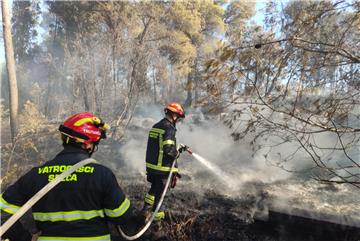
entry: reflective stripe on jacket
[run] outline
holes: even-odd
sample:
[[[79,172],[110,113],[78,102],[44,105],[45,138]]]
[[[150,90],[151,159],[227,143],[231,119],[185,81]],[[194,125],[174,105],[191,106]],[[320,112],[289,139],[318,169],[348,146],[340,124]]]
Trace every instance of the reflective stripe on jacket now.
[[[39,229],[42,233],[41,240],[110,240],[107,221],[110,220],[119,224],[133,217],[133,210],[130,203],[119,186],[115,177],[112,171],[103,165],[91,163],[77,170],[67,177],[33,206],[32,210],[34,218]],[[88,157],[88,153],[78,148],[70,146],[66,146],[53,160],[48,162],[41,166],[32,169],[6,190],[0,197],[0,206],[2,211],[8,213],[13,214],[35,194],[50,181],[67,169],[78,162]]]
[[[148,174],[154,174],[167,175],[170,171],[172,163],[176,158],[178,154],[176,147],[176,140],[175,136],[176,134],[176,130],[175,125],[165,118],[164,118],[152,127],[149,132],[147,147],[146,156],[146,169]],[[177,166],[173,171],[178,171]]]

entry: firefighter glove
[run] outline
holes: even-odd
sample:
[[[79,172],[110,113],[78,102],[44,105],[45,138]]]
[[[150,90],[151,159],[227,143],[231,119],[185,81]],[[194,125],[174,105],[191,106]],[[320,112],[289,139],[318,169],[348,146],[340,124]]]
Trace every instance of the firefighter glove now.
[[[171,188],[175,188],[175,187],[177,183],[177,179],[180,179],[181,177],[182,176],[178,173],[174,173],[172,177],[171,184]]]
[[[180,144],[178,150],[179,153],[181,153],[189,149],[189,147],[183,144]]]

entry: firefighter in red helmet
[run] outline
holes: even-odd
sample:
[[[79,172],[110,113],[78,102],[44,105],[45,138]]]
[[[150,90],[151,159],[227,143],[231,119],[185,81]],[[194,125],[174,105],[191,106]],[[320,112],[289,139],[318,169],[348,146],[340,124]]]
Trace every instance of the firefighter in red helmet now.
[[[176,161],[180,153],[185,150],[185,146],[177,149],[176,140],[176,124],[178,120],[185,117],[185,112],[182,106],[176,102],[172,102],[164,108],[165,117],[157,123],[150,129],[147,146],[146,157],[146,161],[147,181],[151,183],[150,190],[146,193],[144,201],[144,208],[145,216],[149,216],[150,211],[154,212],[164,190],[166,183],[173,161]],[[154,220],[160,220],[164,219],[165,215],[164,211],[160,210],[155,216]],[[174,169],[173,183],[176,183],[176,178],[180,176],[176,165]]]
[[[110,235],[107,221],[111,221],[117,224],[124,224],[137,217],[129,200],[118,185],[115,175],[109,168],[97,163],[91,163],[80,168],[66,178],[33,206],[32,211],[34,219],[41,234],[38,240],[97,240],[110,241]],[[88,112],[84,112],[70,116],[59,128],[64,149],[51,160],[40,166],[32,169],[1,194],[0,203],[2,212],[13,214],[28,200],[44,186],[62,172],[78,162],[91,156],[101,140],[106,138],[106,130],[110,127],[98,117]]]

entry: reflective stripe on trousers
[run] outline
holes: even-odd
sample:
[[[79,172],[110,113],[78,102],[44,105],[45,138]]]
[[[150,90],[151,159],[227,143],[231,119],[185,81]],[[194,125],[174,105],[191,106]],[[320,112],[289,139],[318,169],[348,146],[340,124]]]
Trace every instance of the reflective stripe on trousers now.
[[[155,200],[155,196],[152,195],[148,193],[147,192],[144,199],[145,203],[146,203],[150,205],[153,205]]]
[[[109,233],[108,235],[99,236],[87,237],[56,237],[44,236],[40,236],[38,239],[38,241],[86,241],[111,241]]]
[[[165,212],[164,211],[160,211],[157,213],[156,214],[154,218],[155,221],[159,221],[165,219]]]

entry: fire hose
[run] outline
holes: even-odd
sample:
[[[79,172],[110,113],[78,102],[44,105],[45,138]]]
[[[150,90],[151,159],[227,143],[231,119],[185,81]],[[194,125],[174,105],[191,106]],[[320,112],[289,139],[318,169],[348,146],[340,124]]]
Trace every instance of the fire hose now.
[[[79,168],[87,164],[92,163],[96,163],[96,159],[88,158],[79,162],[68,169],[46,185],[40,190],[31,198],[14,214],[0,227],[0,237],[2,237],[9,228],[20,218],[37,202],[46,194],[51,190],[65,178],[74,172]],[[176,158],[172,164],[170,172],[164,190],[162,194],[159,202],[156,208],[151,217],[143,228],[136,234],[132,236],[129,236],[124,233],[122,229],[118,226],[118,230],[125,239],[130,240],[134,240],[138,238],[145,233],[145,232],[150,226],[161,206],[168,189],[173,173],[174,167],[176,162]],[[189,153],[192,154],[191,150],[186,146],[185,150]]]
[[[119,225],[118,228],[118,229],[123,238],[124,238],[128,240],[134,240],[142,236],[147,230],[150,226],[159,210],[162,204],[168,190],[172,177],[174,168],[176,161],[176,159],[175,159],[172,164],[170,171],[164,190],[158,203],[155,210],[150,218],[142,229],[137,233],[135,235],[129,236],[126,234],[124,232],[120,227]],[[183,146],[188,153],[192,155],[192,151],[187,146],[183,145]]]

